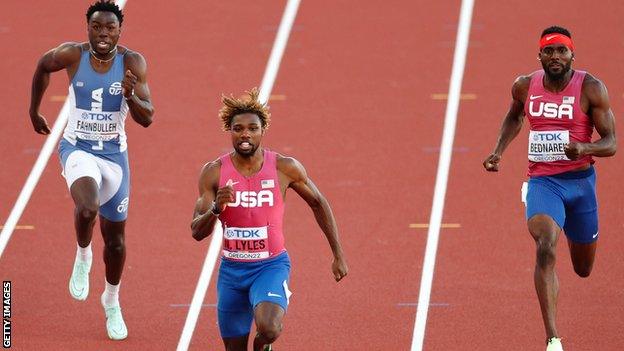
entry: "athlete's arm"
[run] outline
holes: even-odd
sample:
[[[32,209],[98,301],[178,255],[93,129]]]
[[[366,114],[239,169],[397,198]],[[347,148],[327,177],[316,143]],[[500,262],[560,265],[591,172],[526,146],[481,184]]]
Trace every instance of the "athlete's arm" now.
[[[348,269],[347,265],[339,239],[337,226],[332,212],[328,202],[315,185],[307,176],[305,169],[297,160],[289,157],[278,157],[278,161],[277,165],[278,171],[282,173],[289,182],[288,187],[292,188],[310,207],[315,215],[315,219],[325,235],[328,241],[334,257],[332,265],[332,270],[335,280],[339,281],[348,274]]]
[[[583,84],[583,92],[589,103],[588,114],[591,118],[594,124],[596,130],[601,138],[591,143],[581,143],[571,142],[566,146],[565,151],[566,155],[569,159],[574,160],[585,155],[590,155],[600,157],[604,157],[613,156],[616,151],[616,140],[614,115],[611,109],[607,90],[605,86],[602,82],[588,74]]]
[[[217,190],[219,181],[220,165],[220,161],[215,161],[207,164],[202,169],[199,180],[199,197],[196,203],[191,226],[193,238],[199,241],[213,233],[218,216],[226,207],[228,202],[234,202],[232,187],[226,187]]]
[[[153,121],[154,108],[151,101],[150,93],[146,78],[147,74],[147,65],[144,58],[141,54],[129,50],[126,54],[124,62],[126,69],[124,77],[122,81],[122,88],[124,97],[128,104],[130,113],[134,121],[144,127],[148,127]]]
[[[29,112],[30,118],[35,131],[40,134],[50,134],[50,129],[46,119],[40,114],[39,109],[44,93],[49,85],[50,73],[59,71],[69,67],[80,60],[80,48],[78,43],[69,42],[62,44],[58,47],[46,52],[39,60],[33,77],[31,91],[31,98]]]
[[[524,104],[530,81],[529,76],[521,76],[517,78],[512,87],[512,100],[508,111],[503,121],[499,134],[496,146],[493,152],[484,160],[483,165],[487,171],[498,172],[499,164],[503,153],[507,147],[518,134],[522,127],[524,119]]]

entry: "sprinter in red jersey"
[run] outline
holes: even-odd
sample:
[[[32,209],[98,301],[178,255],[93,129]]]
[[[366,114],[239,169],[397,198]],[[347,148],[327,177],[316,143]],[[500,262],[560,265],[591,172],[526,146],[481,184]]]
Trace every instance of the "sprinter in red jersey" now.
[[[555,270],[556,246],[559,234],[563,228],[566,236],[575,272],[581,277],[588,277],[592,270],[599,231],[595,185],[594,157],[609,157],[616,153],[616,140],[614,120],[606,88],[603,83],[588,73],[571,68],[574,57],[574,47],[569,30],[554,26],[544,30],[541,36],[538,58],[544,69],[518,78],[513,84],[511,105],[503,122],[495,149],[482,163],[487,171],[497,172],[503,152],[520,131],[525,115],[530,122],[528,183],[523,186],[523,200],[526,205],[526,215],[529,231],[536,243],[536,260],[534,280],[547,336],[547,351],[563,351],[555,320],[559,285]],[[594,128],[600,136],[592,143],[592,135]]]
[[[217,287],[219,328],[227,351],[246,351],[251,324],[255,320],[257,334],[253,342],[253,351],[271,350],[271,345],[280,335],[283,317],[286,311],[291,293],[288,287],[290,267],[290,261],[284,245],[282,222],[286,189],[291,188],[308,203],[328,241],[334,257],[332,267],[333,276],[337,282],[347,275],[347,264],[339,241],[337,227],[328,202],[309,178],[303,166],[294,158],[286,157],[261,147],[261,141],[269,124],[270,114],[266,105],[258,101],[258,90],[252,89],[247,100],[223,96],[223,106],[219,114],[225,131],[230,131],[234,150],[205,165],[199,179],[199,196],[191,226],[194,239],[200,240],[212,234],[219,218],[223,229],[223,247]]]

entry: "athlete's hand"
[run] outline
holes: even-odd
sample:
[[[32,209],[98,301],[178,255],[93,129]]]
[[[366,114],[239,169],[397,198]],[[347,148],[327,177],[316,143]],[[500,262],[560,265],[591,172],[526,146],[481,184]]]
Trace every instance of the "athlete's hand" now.
[[[230,178],[224,187],[219,188],[217,192],[215,202],[216,206],[220,213],[224,211],[227,207],[227,203],[232,203],[235,201],[234,190],[233,185],[235,184]]]
[[[567,157],[571,160],[576,160],[581,157],[584,156],[585,152],[585,148],[583,143],[571,142],[564,147],[564,151]]]
[[[348,267],[346,261],[341,257],[335,257],[332,264],[332,271],[334,275],[335,280],[338,282],[348,274]]]
[[[122,94],[123,94],[125,98],[130,98],[134,93],[134,87],[138,81],[138,77],[133,74],[130,70],[126,70],[124,77],[122,81]]]
[[[491,172],[498,172],[499,164],[501,157],[499,154],[492,153],[487,157],[483,163],[484,168],[488,171]]]
[[[35,132],[36,132],[43,135],[47,135],[51,133],[47,121],[41,114],[37,113],[38,114],[31,114],[31,121],[33,125]]]

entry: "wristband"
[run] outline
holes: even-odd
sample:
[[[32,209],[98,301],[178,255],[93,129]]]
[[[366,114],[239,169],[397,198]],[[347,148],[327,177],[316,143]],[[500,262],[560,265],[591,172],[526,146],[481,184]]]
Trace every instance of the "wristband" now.
[[[219,211],[217,211],[216,203],[213,200],[213,205],[210,212],[216,217],[220,217],[219,216],[221,212]]]

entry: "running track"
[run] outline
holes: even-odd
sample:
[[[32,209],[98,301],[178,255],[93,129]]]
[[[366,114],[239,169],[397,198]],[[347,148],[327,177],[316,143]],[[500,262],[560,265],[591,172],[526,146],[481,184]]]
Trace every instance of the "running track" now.
[[[265,140],[265,146],[297,157],[333,205],[351,270],[348,278],[336,285],[331,277],[329,249],[306,204],[290,194],[285,221],[288,248],[293,259],[292,300],[278,350],[348,350],[373,349],[408,350],[411,343],[427,230],[410,228],[408,224],[429,222],[446,102],[431,97],[448,91],[460,0],[421,5],[407,0],[393,6],[380,2],[302,1],[272,94],[273,123]],[[121,344],[107,340],[98,299],[103,283],[102,244],[95,231],[92,294],[83,304],[71,299],[66,290],[74,253],[72,208],[55,154],[51,159],[19,223],[34,226],[32,230],[16,230],[0,261],[0,277],[13,282],[13,349],[82,350],[171,350],[176,347],[209,241],[192,241],[188,225],[196,195],[196,180],[201,165],[229,149],[216,117],[221,92],[234,93],[259,85],[286,1],[186,2],[128,0],[122,43],[143,53],[149,62],[149,81],[157,111],[155,124],[146,131],[130,121],[128,127],[133,182],[131,211],[127,231],[128,253],[120,297],[131,336]],[[619,16],[624,6],[615,0],[591,3],[591,20],[580,0],[549,4],[515,1],[504,5],[492,0],[481,0],[475,4],[463,93],[475,96],[461,101],[443,222],[461,226],[441,230],[424,350],[542,349],[543,330],[532,282],[533,244],[526,231],[519,196],[520,183],[524,179],[526,142],[520,136],[506,153],[500,174],[485,174],[479,164],[493,146],[500,121],[509,101],[509,89],[516,75],[538,69],[535,48],[540,29],[555,22],[572,29],[577,48],[576,68],[587,68],[608,85],[614,112],[621,116],[624,85],[616,76],[624,51],[621,39],[624,32]],[[5,146],[1,148],[0,223],[6,219],[44,140],[32,132],[27,116],[30,82],[36,61],[43,52],[64,40],[84,41],[84,1],[55,1],[57,7],[73,9],[62,13],[50,3],[11,2],[0,15],[0,43],[7,53],[0,66],[4,83],[0,87],[5,115],[0,134]],[[623,196],[616,186],[623,167],[616,158],[598,161],[601,238],[594,274],[584,281],[573,274],[563,239],[559,246],[560,305],[559,326],[568,350],[619,350],[624,343],[620,330],[624,322],[622,208]],[[213,278],[189,349],[221,349],[214,306],[216,299]],[[67,94],[66,78],[56,73],[46,95],[42,111],[52,123],[62,103],[50,98]]]

